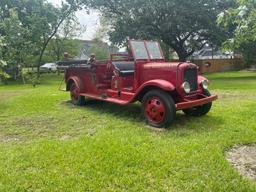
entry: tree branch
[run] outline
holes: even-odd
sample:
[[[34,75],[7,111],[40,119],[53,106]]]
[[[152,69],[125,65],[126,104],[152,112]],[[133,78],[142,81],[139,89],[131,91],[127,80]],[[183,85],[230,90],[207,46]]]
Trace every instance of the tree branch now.
[[[62,16],[57,24],[54,28],[53,32],[50,35],[46,40],[43,45],[43,47],[40,54],[38,62],[37,71],[37,76],[39,79],[40,74],[39,72],[40,66],[44,52],[45,52],[46,48],[48,45],[50,41],[57,32],[60,26],[63,22],[72,12],[73,10],[74,12],[74,7],[75,6],[71,5],[68,11],[62,15]]]

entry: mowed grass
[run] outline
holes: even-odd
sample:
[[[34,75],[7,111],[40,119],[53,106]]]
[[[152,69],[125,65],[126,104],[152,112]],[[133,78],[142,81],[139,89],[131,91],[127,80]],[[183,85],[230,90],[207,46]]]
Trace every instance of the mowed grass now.
[[[256,186],[255,182],[242,177],[225,159],[225,151],[234,145],[256,143],[256,73],[242,72],[230,72],[207,75],[211,82],[211,92],[219,94],[220,99],[214,103],[212,110],[207,116],[199,118],[187,117],[178,111],[174,124],[167,130],[155,130],[146,125],[140,111],[140,104],[134,104],[124,107],[104,102],[90,101],[83,107],[75,107],[70,104],[68,93],[58,91],[61,77],[51,76],[43,76],[41,86],[33,88],[29,85],[18,85],[0,86],[0,191],[154,191],[256,191]]]

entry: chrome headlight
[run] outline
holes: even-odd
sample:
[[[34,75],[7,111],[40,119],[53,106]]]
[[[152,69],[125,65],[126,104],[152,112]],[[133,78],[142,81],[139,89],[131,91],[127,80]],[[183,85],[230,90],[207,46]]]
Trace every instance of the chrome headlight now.
[[[203,89],[207,90],[209,85],[209,84],[207,80],[203,80],[202,79],[201,84],[203,88]]]
[[[182,85],[182,87],[185,93],[187,94],[191,92],[191,88],[189,83],[188,82],[184,82]]]

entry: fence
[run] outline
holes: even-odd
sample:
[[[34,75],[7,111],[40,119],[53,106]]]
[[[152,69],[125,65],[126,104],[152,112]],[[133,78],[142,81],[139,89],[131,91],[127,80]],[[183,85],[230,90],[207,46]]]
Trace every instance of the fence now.
[[[246,68],[245,62],[244,62],[242,58],[235,58],[233,59],[215,59],[197,60],[193,60],[192,62],[198,65],[201,73],[211,73],[218,72],[231,71],[240,70]]]

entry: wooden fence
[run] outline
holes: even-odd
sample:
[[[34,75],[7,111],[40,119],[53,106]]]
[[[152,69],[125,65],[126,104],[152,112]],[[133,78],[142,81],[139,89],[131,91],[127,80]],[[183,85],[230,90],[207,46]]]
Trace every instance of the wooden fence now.
[[[233,59],[216,59],[198,60],[193,60],[192,63],[194,63],[198,65],[201,73],[211,73],[218,72],[231,71],[240,70],[246,68],[245,62],[244,62],[242,58],[237,58]]]

